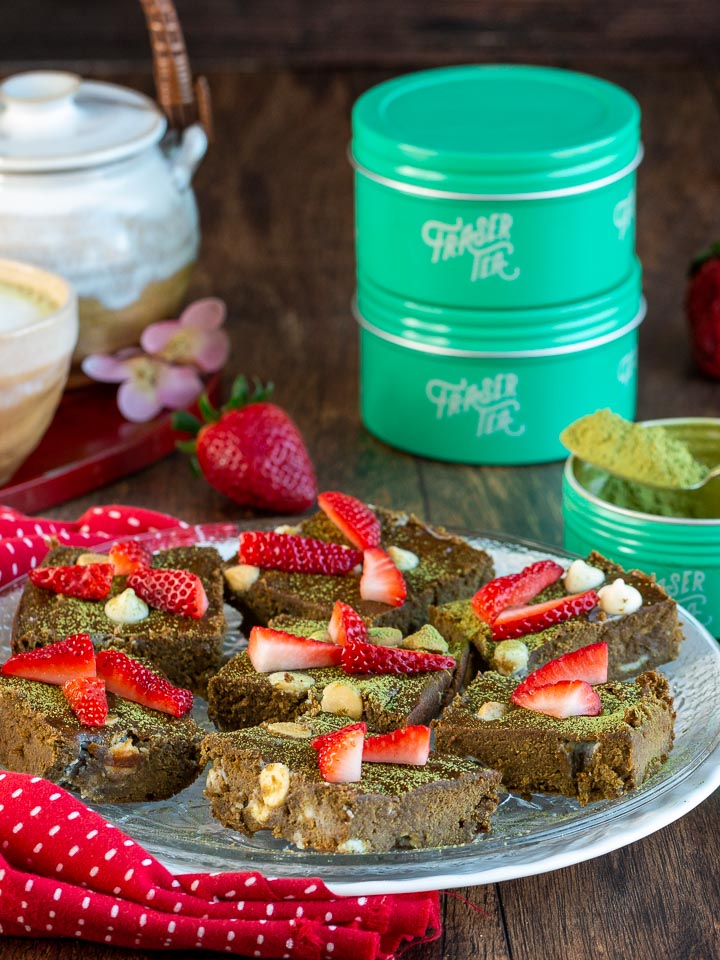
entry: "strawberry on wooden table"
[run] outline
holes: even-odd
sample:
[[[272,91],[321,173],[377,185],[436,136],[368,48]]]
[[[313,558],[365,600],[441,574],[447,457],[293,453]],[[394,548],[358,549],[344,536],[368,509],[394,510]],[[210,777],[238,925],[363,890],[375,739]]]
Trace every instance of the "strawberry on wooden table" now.
[[[367,738],[364,743],[362,757],[363,762],[372,762],[391,763],[424,766],[429,758],[431,730],[427,725],[412,725],[404,728]]]
[[[138,661],[117,650],[104,650],[97,653],[97,674],[104,682],[108,691],[138,704],[181,718],[192,709],[193,695],[189,690],[175,686]]]
[[[593,589],[582,593],[562,597],[537,604],[504,609],[495,619],[491,625],[493,639],[498,640],[522,637],[528,634],[537,632],[590,611],[598,602],[598,595]]]
[[[286,632],[265,627],[256,626],[251,629],[247,649],[248,656],[254,668],[260,673],[266,673],[338,665],[341,660],[343,648],[335,644],[297,636]]]
[[[344,493],[336,491],[326,491],[318,495],[318,504],[328,517],[354,546],[362,550],[380,545],[381,539],[381,525],[379,519],[368,506],[356,498]]]
[[[365,550],[363,554],[363,569],[359,588],[362,599],[384,603],[393,606],[401,606],[407,597],[407,587],[402,574],[387,553],[378,547],[372,547]]]
[[[363,561],[362,553],[354,549],[345,547],[339,544],[293,534],[283,534],[272,531],[245,531],[239,535],[238,562],[266,569],[330,575],[341,575],[348,574]]]
[[[563,680],[526,691],[517,690],[511,695],[511,700],[515,705],[561,719],[573,716],[599,716],[602,712],[602,704],[599,695],[590,684],[583,680]]]
[[[112,585],[113,567],[111,563],[96,563],[96,564],[44,567],[35,568],[29,572],[29,579],[35,586],[68,596],[85,599],[96,600],[105,599],[109,596]]]
[[[152,554],[144,544],[134,540],[116,542],[109,551],[109,560],[113,565],[115,576],[128,575],[140,569],[151,566],[152,560]]]
[[[197,401],[206,423],[187,413],[176,414],[173,419],[174,429],[194,435],[196,439],[182,442],[178,447],[193,456],[198,467],[210,485],[238,503],[255,508],[273,510],[283,513],[297,513],[307,509],[315,499],[317,488],[314,468],[298,428],[286,412],[276,405],[266,401],[273,385],[265,387],[256,381],[252,393],[245,377],[238,377],[234,384],[230,400],[221,410],[215,410],[205,394]]]
[[[483,586],[476,592],[471,601],[473,609],[479,618],[490,625],[505,608],[526,604],[544,589],[559,580],[563,573],[563,568],[554,561],[544,560],[531,564],[518,573],[497,577]]]
[[[530,674],[516,688],[515,695],[522,695],[544,686],[565,680],[583,680],[591,684],[606,683],[608,675],[608,643],[598,642],[565,654],[545,664]]]
[[[64,640],[11,656],[0,671],[4,675],[40,681],[50,684],[61,685],[71,679],[83,677],[92,677],[96,675],[96,665],[94,647],[88,634],[77,634],[68,637]]]
[[[720,378],[720,243],[716,242],[694,260],[691,266],[685,302],[686,315],[690,331],[693,359],[702,372],[713,378]]]
[[[457,661],[452,657],[413,650],[379,646],[366,642],[354,640],[350,638],[341,649],[340,665],[348,673],[393,674],[448,670],[454,669]]]
[[[335,603],[330,621],[328,625],[328,632],[333,643],[344,646],[349,639],[364,641],[368,638],[368,628],[363,618],[349,605],[339,600]]]
[[[312,742],[312,747],[318,752],[318,764],[322,778],[329,783],[344,783],[357,782],[361,780],[364,737],[368,727],[363,721],[317,737]]]
[[[84,726],[103,726],[108,716],[108,708],[105,681],[98,677],[78,677],[67,681],[62,686],[63,693],[76,717]]]
[[[208,599],[201,579],[190,571],[174,569],[154,569],[142,567],[130,575],[127,580],[127,585],[133,589],[138,596],[151,606],[166,612],[199,619],[204,615],[208,607]]]

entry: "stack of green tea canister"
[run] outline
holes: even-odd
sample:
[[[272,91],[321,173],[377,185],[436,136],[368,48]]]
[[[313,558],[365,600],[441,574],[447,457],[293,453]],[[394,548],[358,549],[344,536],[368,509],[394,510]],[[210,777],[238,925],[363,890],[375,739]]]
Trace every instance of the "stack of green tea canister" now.
[[[626,91],[602,79],[563,70],[509,65],[455,67],[414,73],[373,87],[358,100],[353,111],[352,161],[355,168],[357,255],[356,315],[360,326],[362,416],[368,430],[389,444],[427,457],[473,464],[529,464],[564,457],[558,434],[572,421],[603,406],[631,419],[635,412],[638,328],[644,316],[640,267],[635,254],[635,173],[641,159],[638,104]]]

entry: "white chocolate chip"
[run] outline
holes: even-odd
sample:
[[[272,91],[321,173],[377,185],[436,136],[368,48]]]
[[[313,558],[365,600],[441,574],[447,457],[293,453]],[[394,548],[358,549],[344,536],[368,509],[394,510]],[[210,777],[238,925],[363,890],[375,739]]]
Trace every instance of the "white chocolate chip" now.
[[[224,574],[225,579],[230,588],[236,592],[246,592],[256,581],[260,574],[260,568],[252,565],[244,564],[238,564],[225,569]]]
[[[363,704],[361,695],[353,685],[345,681],[333,681],[325,687],[320,705],[321,711],[358,720],[363,716]]]
[[[216,761],[210,768],[207,775],[206,784],[206,791],[208,795],[217,796],[221,794],[228,780],[221,761]]]
[[[285,736],[300,739],[309,739],[312,735],[311,730],[303,724],[294,722],[275,722],[266,725],[267,731],[280,736]]]
[[[491,721],[499,719],[507,713],[508,709],[507,704],[495,701],[490,701],[483,704],[478,710],[476,716],[480,719],[486,721]]]
[[[600,607],[607,615],[624,615],[632,613],[639,609],[643,604],[642,596],[636,588],[626,582],[621,578],[617,578],[614,582],[601,588],[598,593]]]
[[[300,527],[296,525],[283,524],[274,528],[274,532],[278,534],[285,535],[300,535],[302,531]]]
[[[492,665],[497,672],[503,675],[508,676],[521,671],[527,667],[529,656],[528,647],[519,639],[507,639],[497,643],[492,660]]]
[[[128,624],[140,622],[149,616],[149,607],[141,598],[137,596],[134,590],[128,587],[118,595],[109,599],[104,606],[104,612],[109,619],[118,624]]]
[[[449,649],[447,642],[437,629],[430,624],[424,624],[418,631],[405,637],[402,642],[402,646],[408,649],[425,651],[442,654],[447,654]]]
[[[75,564],[82,566],[101,563],[104,564],[110,563],[109,556],[97,553],[88,552],[82,554],[76,559]]]
[[[337,847],[337,852],[342,853],[365,853],[367,850],[367,845],[365,841],[357,838],[353,838],[345,841]]]
[[[598,568],[592,566],[581,559],[573,561],[566,572],[564,579],[564,585],[568,593],[572,594],[581,593],[600,586],[605,580],[605,575],[603,571]]]
[[[395,565],[402,573],[413,569],[418,566],[420,561],[418,556],[413,552],[406,549],[391,545],[387,551],[392,560]]]
[[[386,647],[398,647],[402,645],[403,637],[401,630],[394,627],[371,627],[368,632],[368,641],[376,645]]]
[[[299,695],[304,693],[312,687],[316,682],[314,678],[303,672],[295,671],[279,671],[267,675],[267,679],[274,688],[284,693]]]
[[[289,790],[290,780],[290,771],[286,764],[279,762],[273,762],[267,764],[262,770],[259,777],[260,791],[264,804],[271,808],[276,808],[283,803]]]
[[[272,813],[272,808],[258,798],[254,797],[249,800],[245,809],[253,819],[260,823],[265,823]]]

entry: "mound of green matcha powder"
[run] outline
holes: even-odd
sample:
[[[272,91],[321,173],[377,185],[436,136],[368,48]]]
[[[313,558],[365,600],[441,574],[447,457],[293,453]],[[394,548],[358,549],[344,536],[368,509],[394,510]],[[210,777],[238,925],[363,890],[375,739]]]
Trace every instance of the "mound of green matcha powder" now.
[[[626,480],[660,487],[677,489],[690,486],[704,479],[708,472],[708,467],[694,458],[685,443],[672,437],[662,426],[645,426],[628,421],[608,409],[603,409],[582,418],[569,425],[560,436],[561,442],[578,457]]]

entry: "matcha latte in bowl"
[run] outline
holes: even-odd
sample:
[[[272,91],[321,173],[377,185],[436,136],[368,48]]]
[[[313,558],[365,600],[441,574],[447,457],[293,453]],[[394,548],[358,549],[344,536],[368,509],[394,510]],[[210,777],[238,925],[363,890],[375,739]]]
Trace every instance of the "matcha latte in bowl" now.
[[[74,292],[68,283],[59,276],[20,262],[0,259],[0,483],[5,483],[38,444],[50,423],[60,400],[67,378],[71,358],[78,336],[77,300]]]
[[[599,411],[570,425],[562,436],[567,447],[575,452],[566,461],[563,478],[564,546],[570,551],[584,555],[594,548],[619,563],[653,573],[666,591],[688,610],[716,636],[720,637],[720,478],[713,478],[697,489],[685,489],[700,482],[720,461],[720,418],[683,418],[631,423],[607,411]]]

